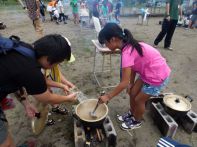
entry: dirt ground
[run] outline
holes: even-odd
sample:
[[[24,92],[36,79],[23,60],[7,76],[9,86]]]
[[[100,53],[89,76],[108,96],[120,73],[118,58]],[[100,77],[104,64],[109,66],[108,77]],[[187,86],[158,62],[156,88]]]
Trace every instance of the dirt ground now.
[[[96,98],[101,90],[95,83],[92,74],[94,48],[91,42],[91,39],[96,39],[96,32],[92,29],[83,29],[69,20],[67,25],[62,24],[58,25],[49,21],[49,17],[47,15],[47,20],[43,25],[45,34],[58,33],[64,35],[70,39],[76,60],[74,63],[68,65],[62,64],[62,69],[65,76],[77,86],[80,90],[86,94],[88,98]],[[196,45],[197,39],[197,30],[186,30],[182,28],[177,28],[173,37],[172,44],[174,51],[167,51],[163,49],[163,42],[159,44],[159,48],[158,49],[166,59],[172,70],[171,80],[164,92],[172,92],[181,95],[189,95],[193,97],[192,108],[197,113],[197,100],[196,102],[197,94],[197,49]],[[56,120],[55,125],[46,127],[44,131],[38,136],[34,136],[31,130],[31,121],[25,115],[22,105],[17,102],[17,106],[13,109],[6,112],[12,134],[16,144],[18,145],[32,138],[37,139],[38,145],[45,147],[49,146],[58,147],[70,147],[74,146],[74,142],[73,121],[70,115],[65,116],[55,115],[50,116]],[[161,136],[162,136],[160,132],[150,116],[149,111],[146,111],[144,118],[145,120],[141,128],[129,132],[133,135],[131,137],[127,132],[120,129],[120,124],[116,119],[116,114],[121,114],[129,109],[129,98],[124,91],[116,97],[108,104],[109,108],[109,116],[111,117],[117,133],[117,147],[154,147]],[[0,30],[0,34],[4,36],[9,36],[14,34],[20,36],[23,40],[31,43],[37,39],[32,24],[25,12],[22,10],[9,9],[9,10],[4,9],[0,11],[0,21],[3,21],[8,27],[4,30]],[[125,17],[127,18],[121,18],[121,24],[124,28],[128,28],[137,39],[142,40],[150,44],[152,44],[161,27],[158,23],[162,18],[150,18],[148,26],[144,25],[136,25],[137,18]],[[183,143],[188,144],[194,147],[197,146],[197,133],[187,134],[180,125],[174,139]],[[116,83],[119,79],[118,70],[110,76],[112,77],[106,76],[101,79],[107,83],[113,82]],[[119,67],[119,56],[117,55],[113,57],[113,68],[118,69]],[[67,104],[69,109],[71,109],[71,105]]]

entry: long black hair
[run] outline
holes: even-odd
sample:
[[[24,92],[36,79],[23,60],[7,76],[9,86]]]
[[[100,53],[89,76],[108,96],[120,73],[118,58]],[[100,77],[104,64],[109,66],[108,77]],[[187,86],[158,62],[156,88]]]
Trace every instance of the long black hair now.
[[[116,37],[122,40],[124,44],[124,46],[128,45],[129,43],[132,47],[132,52],[134,48],[135,49],[136,49],[139,55],[142,56],[143,56],[143,51],[141,45],[140,46],[139,41],[136,40],[128,29],[124,29],[124,30],[118,25],[115,23],[107,23],[104,27],[100,32],[98,36],[98,39],[101,44],[103,44],[107,41],[109,42],[112,37]]]
[[[71,54],[71,48],[70,46],[64,37],[58,34],[50,34],[52,35],[47,35],[41,38],[33,43],[36,57],[37,59],[41,58],[39,57],[48,56],[48,61],[52,64],[61,62],[66,59],[67,61],[70,60]]]

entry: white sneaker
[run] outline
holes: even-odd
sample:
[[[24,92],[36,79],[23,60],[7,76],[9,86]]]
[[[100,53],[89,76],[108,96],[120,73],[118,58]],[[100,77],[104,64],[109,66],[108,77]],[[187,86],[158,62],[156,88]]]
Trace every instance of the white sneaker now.
[[[140,128],[142,123],[141,121],[137,121],[133,119],[129,118],[131,119],[129,119],[121,124],[121,128],[124,130],[128,130],[133,129]]]
[[[127,112],[122,115],[117,115],[117,119],[121,122],[123,122],[127,120],[128,120],[128,119],[133,117],[133,114],[129,111]]]
[[[165,49],[172,51],[173,51],[173,48],[171,47],[166,47]]]
[[[158,45],[153,44],[154,49],[155,48],[158,48]]]

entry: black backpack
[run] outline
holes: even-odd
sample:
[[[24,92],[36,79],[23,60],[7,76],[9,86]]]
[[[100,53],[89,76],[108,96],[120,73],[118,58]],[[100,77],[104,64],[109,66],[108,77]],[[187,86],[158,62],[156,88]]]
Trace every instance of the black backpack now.
[[[35,52],[33,50],[23,46],[21,44],[20,38],[17,36],[11,35],[13,36],[8,37],[10,38],[5,38],[1,36],[0,37],[0,54],[4,54],[6,55],[8,51],[13,50],[14,50],[27,57],[31,57],[31,58],[35,59]]]

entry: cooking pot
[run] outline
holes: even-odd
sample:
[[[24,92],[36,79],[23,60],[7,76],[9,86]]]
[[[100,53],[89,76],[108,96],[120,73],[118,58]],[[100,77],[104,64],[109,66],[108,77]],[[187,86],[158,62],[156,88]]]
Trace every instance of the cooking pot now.
[[[179,118],[185,116],[190,109],[191,111],[191,107],[192,107],[190,102],[192,102],[192,99],[189,97],[185,97],[185,98],[181,96],[172,94],[168,95],[164,95],[163,102],[163,103],[165,106],[165,108],[166,112],[176,119],[177,118]]]
[[[95,113],[97,117],[95,118],[90,115],[90,111],[91,113],[94,109],[98,101],[98,99],[89,99],[85,100],[79,103],[75,108],[75,113],[74,117],[75,117],[80,120],[83,124],[83,125],[91,127],[96,127],[102,125],[102,124],[106,117],[108,113],[108,108],[106,104],[105,103],[99,104],[99,105],[96,111],[95,112]]]

